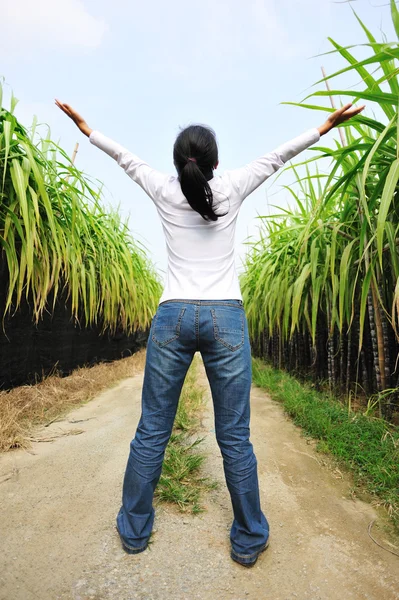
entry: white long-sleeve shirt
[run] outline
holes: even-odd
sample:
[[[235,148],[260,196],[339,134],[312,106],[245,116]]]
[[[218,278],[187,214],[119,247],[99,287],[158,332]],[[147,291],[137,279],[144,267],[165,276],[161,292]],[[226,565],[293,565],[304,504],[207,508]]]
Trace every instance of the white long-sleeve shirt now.
[[[209,182],[214,198],[214,209],[217,214],[228,213],[214,222],[207,222],[195,211],[191,208],[183,194],[177,176],[164,174],[152,168],[145,162],[114,141],[95,130],[90,135],[90,141],[117,161],[132,180],[139,184],[153,201],[160,217],[165,237],[168,259],[166,279],[160,302],[171,299],[210,300],[242,299],[235,263],[234,253],[236,220],[243,200],[268,178],[288,161],[320,139],[320,134],[317,128],[313,128],[241,168],[224,172],[221,176],[216,175]]]

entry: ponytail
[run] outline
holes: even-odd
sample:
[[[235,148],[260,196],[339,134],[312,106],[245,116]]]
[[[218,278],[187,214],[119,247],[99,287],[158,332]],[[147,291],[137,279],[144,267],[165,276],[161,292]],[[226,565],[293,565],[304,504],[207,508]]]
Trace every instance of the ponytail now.
[[[212,129],[199,125],[193,125],[182,130],[175,141],[173,153],[174,163],[178,172],[182,192],[193,210],[199,213],[205,221],[217,221],[219,216],[225,216],[215,212],[213,206],[213,193],[208,181],[213,178],[213,170],[218,162],[218,150],[215,135]]]
[[[207,221],[217,221],[218,217],[212,208],[213,202],[213,194],[208,182],[195,160],[188,160],[181,172],[179,178],[182,191],[191,207],[195,210]]]

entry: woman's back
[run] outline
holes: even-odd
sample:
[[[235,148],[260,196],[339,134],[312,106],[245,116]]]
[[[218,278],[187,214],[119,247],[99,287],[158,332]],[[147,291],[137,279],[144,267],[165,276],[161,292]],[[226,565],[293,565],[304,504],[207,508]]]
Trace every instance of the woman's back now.
[[[241,295],[235,265],[234,243],[235,239],[235,226],[240,204],[239,196],[233,190],[227,177],[215,177],[209,181],[215,199],[214,206],[216,214],[222,214],[217,221],[205,221],[188,203],[181,190],[179,180],[175,177],[170,177],[165,183],[156,203],[164,231],[168,257],[168,265],[164,290],[160,301],[179,298],[190,299],[221,299],[232,298],[241,299]]]

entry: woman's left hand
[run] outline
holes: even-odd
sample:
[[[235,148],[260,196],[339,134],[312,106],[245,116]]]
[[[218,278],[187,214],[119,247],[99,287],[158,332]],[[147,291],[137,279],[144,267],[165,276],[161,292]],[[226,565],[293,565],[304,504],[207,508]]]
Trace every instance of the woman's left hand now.
[[[63,103],[56,99],[55,100],[56,104],[67,116],[71,118],[83,134],[89,137],[93,130],[88,126],[86,122],[81,115],[74,110],[70,105]]]
[[[320,135],[324,134],[331,130],[331,129],[357,115],[365,109],[365,105],[358,107],[353,107],[352,103],[348,103],[341,108],[330,114],[330,115],[324,124],[318,128]]]

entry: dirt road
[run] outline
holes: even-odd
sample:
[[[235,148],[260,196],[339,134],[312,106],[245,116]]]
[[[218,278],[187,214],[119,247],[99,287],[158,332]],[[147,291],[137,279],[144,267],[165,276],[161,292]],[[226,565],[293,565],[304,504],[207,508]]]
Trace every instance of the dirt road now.
[[[252,569],[246,569],[230,560],[228,535],[231,522],[230,502],[223,481],[222,464],[215,438],[209,389],[202,434],[208,458],[205,464],[205,474],[221,482],[219,489],[209,493],[205,500],[206,512],[199,516],[183,515],[172,507],[160,506],[157,511],[156,530],[150,549],[136,556],[127,555],[122,551],[114,523],[120,501],[122,480],[129,447],[139,417],[142,374],[127,380],[68,415],[66,419],[41,430],[44,436],[75,430],[84,430],[78,435],[61,436],[51,443],[34,443],[32,454],[19,450],[0,456],[0,599],[5,600],[192,600],[339,600],[399,600],[399,559],[380,548],[368,536],[367,529],[371,519],[379,519],[373,533],[385,546],[395,541],[384,532],[380,513],[366,503],[351,499],[351,479],[334,470],[284,415],[281,407],[260,390],[252,388],[252,439],[258,459],[262,504],[271,526],[270,546]]]

